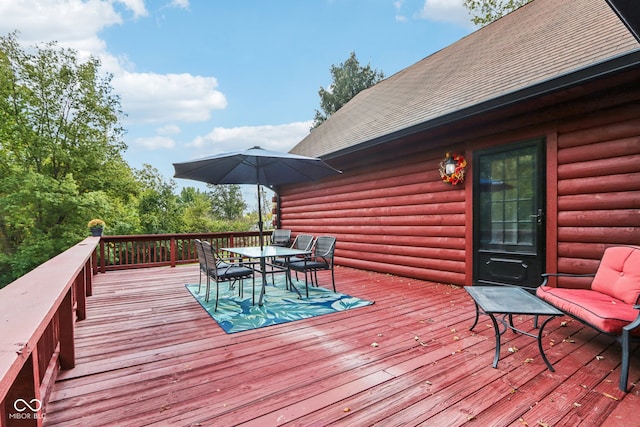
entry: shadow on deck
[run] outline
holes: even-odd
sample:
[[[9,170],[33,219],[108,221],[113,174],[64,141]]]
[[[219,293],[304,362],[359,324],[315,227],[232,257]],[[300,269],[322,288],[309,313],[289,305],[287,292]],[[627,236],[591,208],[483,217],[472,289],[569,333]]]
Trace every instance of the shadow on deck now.
[[[45,425],[239,425],[273,426],[278,425],[416,425],[445,426],[466,425],[633,425],[638,422],[637,409],[640,405],[640,389],[635,385],[627,395],[618,390],[620,348],[615,341],[566,317],[553,320],[545,329],[544,347],[557,372],[547,371],[533,339],[508,331],[503,337],[503,349],[497,370],[491,367],[495,342],[489,317],[482,317],[474,333],[468,330],[474,319],[472,299],[459,287],[338,267],[335,281],[340,292],[375,301],[375,305],[227,336],[183,287],[185,283],[198,283],[198,265],[113,272],[96,276],[85,320],[76,323],[76,368],[60,373],[46,408]],[[638,354],[633,354],[629,379],[636,384],[640,376]],[[531,316],[514,318],[523,330],[534,329]]]

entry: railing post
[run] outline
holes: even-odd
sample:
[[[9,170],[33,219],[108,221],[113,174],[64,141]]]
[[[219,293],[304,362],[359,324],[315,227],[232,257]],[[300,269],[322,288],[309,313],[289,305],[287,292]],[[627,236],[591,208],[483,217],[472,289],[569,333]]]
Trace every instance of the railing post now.
[[[176,253],[177,249],[176,238],[171,236],[170,241],[170,266],[175,268],[176,264]]]
[[[84,320],[86,317],[86,286],[84,270],[81,273],[77,275],[74,281],[75,295],[77,306],[77,313],[76,315],[78,320]]]
[[[75,367],[75,360],[74,323],[73,308],[72,293],[70,288],[60,306],[59,311],[60,335],[60,365],[62,369],[70,369]]]
[[[37,358],[37,352],[33,351],[28,357],[16,378],[16,380],[6,396],[5,401],[5,406],[3,411],[6,415],[6,427],[35,426],[42,426],[42,408],[43,402],[40,395],[39,376]]]
[[[102,273],[105,273],[106,271],[105,249],[105,243],[103,239],[100,239],[100,269]]]

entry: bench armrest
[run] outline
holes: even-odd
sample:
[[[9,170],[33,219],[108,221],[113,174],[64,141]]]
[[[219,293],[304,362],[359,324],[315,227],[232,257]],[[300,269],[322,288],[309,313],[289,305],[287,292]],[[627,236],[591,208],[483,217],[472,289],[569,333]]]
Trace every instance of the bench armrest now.
[[[542,275],[543,281],[540,286],[546,286],[549,277],[595,277],[595,273],[589,274],[581,274],[561,273],[543,273]]]

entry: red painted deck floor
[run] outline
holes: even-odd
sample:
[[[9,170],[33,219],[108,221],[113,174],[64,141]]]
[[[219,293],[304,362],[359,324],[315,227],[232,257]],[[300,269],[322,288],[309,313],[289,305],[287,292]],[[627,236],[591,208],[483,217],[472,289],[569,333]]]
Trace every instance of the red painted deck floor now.
[[[533,339],[508,331],[503,337],[503,349],[497,370],[491,367],[495,343],[490,320],[484,315],[474,333],[468,330],[473,321],[473,303],[463,288],[339,267],[335,268],[338,291],[376,301],[372,306],[231,335],[225,334],[184,288],[184,284],[198,282],[198,268],[194,265],[175,268],[140,269],[96,275],[93,296],[88,299],[88,318],[77,323],[77,367],[60,374],[46,409],[45,425],[81,426],[118,425],[277,426],[371,425],[484,426],[640,426],[640,385],[625,394],[618,390],[620,351],[618,343],[568,318],[554,319],[545,328],[544,347],[557,372],[547,371]],[[633,356],[630,377],[635,384],[640,378],[640,363],[637,351]],[[527,316],[514,318],[522,329],[532,330],[532,319]]]

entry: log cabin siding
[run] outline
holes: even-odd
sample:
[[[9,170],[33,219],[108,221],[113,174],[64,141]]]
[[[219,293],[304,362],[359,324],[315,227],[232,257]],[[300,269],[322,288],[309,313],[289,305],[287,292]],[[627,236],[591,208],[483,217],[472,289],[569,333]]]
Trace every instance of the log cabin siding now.
[[[441,151],[426,151],[412,146],[400,151],[395,150],[392,158],[384,151],[368,158],[368,165],[351,170],[323,185],[300,186],[282,196],[280,201],[281,227],[291,229],[295,233],[328,234],[337,236],[336,263],[351,267],[449,283],[464,284],[465,270],[465,202],[464,185],[453,187],[442,182],[437,171],[442,155]]]
[[[558,128],[558,201],[558,271],[566,273],[595,273],[605,248],[612,245],[625,244],[640,245],[640,130],[639,91],[635,90],[635,102],[606,112],[598,111],[565,123]],[[567,286],[580,287],[588,286],[590,279],[564,279]]]

